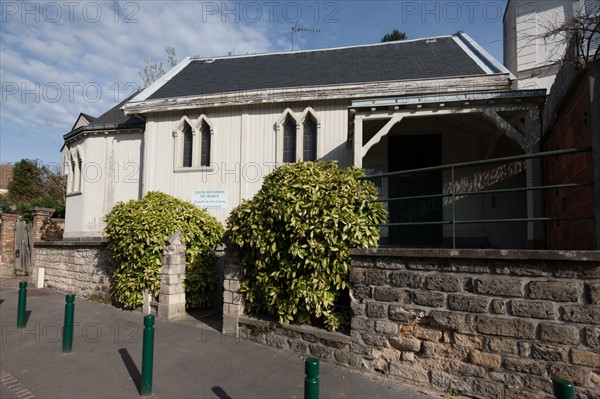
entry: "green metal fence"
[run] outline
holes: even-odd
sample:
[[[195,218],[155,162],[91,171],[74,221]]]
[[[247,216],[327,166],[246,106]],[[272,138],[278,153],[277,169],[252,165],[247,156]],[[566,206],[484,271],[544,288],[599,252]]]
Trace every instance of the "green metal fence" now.
[[[544,152],[483,160],[420,168],[366,176],[362,178],[369,180],[379,178],[387,178],[418,173],[427,172],[450,170],[450,192],[427,195],[410,196],[379,199],[375,202],[385,202],[432,199],[437,198],[450,198],[451,214],[450,220],[387,223],[378,225],[378,227],[440,225],[452,225],[452,247],[456,249],[456,226],[463,224],[502,223],[530,222],[565,221],[594,219],[592,215],[580,216],[511,218],[493,219],[459,220],[456,215],[456,203],[457,197],[473,196],[514,192],[520,192],[555,189],[577,188],[591,186],[592,182],[545,185],[499,189],[467,191],[457,192],[456,187],[456,169],[506,163],[581,153],[586,152],[591,152],[591,147],[579,148]]]

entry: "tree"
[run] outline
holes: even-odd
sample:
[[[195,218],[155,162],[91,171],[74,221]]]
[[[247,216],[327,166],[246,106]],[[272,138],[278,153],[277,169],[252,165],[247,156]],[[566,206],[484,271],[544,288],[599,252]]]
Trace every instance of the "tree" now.
[[[398,29],[394,29],[391,33],[386,34],[382,37],[381,42],[388,42],[404,40],[408,37],[406,35],[404,32],[400,32]]]
[[[579,13],[576,16],[559,25],[552,25],[548,31],[543,36],[544,40],[558,36],[563,36],[566,42],[573,40],[578,49],[577,54],[586,64],[599,58],[600,52],[600,14],[594,15]]]
[[[151,58],[149,57],[145,60],[146,64],[144,69],[138,73],[143,81],[145,87],[149,86],[166,73],[163,67],[163,63],[152,63]],[[174,47],[166,47],[165,51],[167,54],[167,61],[171,68],[177,65],[178,61],[176,57],[176,51]]]
[[[23,159],[14,165],[12,178],[8,185],[8,194],[3,208],[22,215],[27,220],[31,220],[31,208],[38,207],[55,208],[55,216],[60,217],[64,216],[66,192],[66,177],[60,174],[58,167],[53,167],[44,164],[39,160],[33,160]]]
[[[349,302],[348,293],[350,265],[350,248],[377,247],[380,230],[375,226],[387,219],[387,214],[381,202],[374,202],[377,198],[377,190],[372,182],[360,178],[365,175],[363,169],[353,168],[340,169],[335,162],[299,162],[281,166],[266,176],[259,192],[251,199],[245,201],[232,211],[228,219],[228,232],[230,241],[240,247],[241,267],[244,276],[239,290],[244,294],[246,309],[256,313],[264,312],[279,318],[280,322],[310,322],[318,325],[323,324],[330,330],[339,330],[349,320],[342,305]]]
[[[109,241],[112,264],[115,269],[113,275],[113,292],[115,300],[127,308],[135,308],[143,304],[143,290],[148,288],[158,295],[161,282],[160,272],[162,251],[165,245],[165,239],[177,231],[181,232],[182,243],[186,244],[186,275],[184,284],[186,296],[186,308],[190,309],[210,306],[213,302],[218,280],[217,274],[215,249],[221,240],[223,228],[217,219],[192,204],[160,192],[148,192],[143,199],[117,203],[105,217],[106,225],[105,234]]]

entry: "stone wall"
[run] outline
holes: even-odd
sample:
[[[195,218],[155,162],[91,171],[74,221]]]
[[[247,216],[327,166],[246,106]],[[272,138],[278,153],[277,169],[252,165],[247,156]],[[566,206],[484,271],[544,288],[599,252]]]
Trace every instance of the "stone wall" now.
[[[223,274],[222,287],[223,321],[222,334],[239,336],[239,319],[242,315],[244,311],[244,305],[242,297],[239,291],[240,287],[240,282],[243,275],[240,269],[239,258],[238,252],[226,249],[218,252],[219,260],[218,265]]]
[[[239,292],[240,270],[235,258],[231,257],[224,274],[224,334],[233,334],[271,346],[321,358],[347,366],[358,368],[405,383],[441,391],[456,389],[469,396],[494,399],[531,398],[553,398],[551,379],[557,377],[573,381],[579,398],[600,398],[600,252],[565,251],[427,250],[378,249],[374,250],[353,250],[351,302],[353,313],[349,336],[304,326],[285,325],[244,315],[242,297]]]
[[[552,396],[551,379],[557,377],[573,381],[579,398],[600,398],[600,252],[506,251],[484,250],[354,250],[351,279],[353,312],[351,351],[363,355],[363,368],[410,383],[440,390],[457,389],[467,395],[484,398],[544,398]]]
[[[88,297],[94,295],[101,298],[109,298],[113,268],[110,262],[110,257],[106,242],[36,242],[34,246],[36,255],[35,262],[35,269],[43,268],[45,273],[45,286],[58,289],[62,291],[73,293],[79,296]]]

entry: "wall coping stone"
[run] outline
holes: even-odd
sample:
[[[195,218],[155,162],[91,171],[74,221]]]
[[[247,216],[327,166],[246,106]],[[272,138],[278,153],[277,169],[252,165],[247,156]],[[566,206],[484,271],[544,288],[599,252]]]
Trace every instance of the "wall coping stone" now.
[[[54,213],[56,209],[52,208],[38,207],[34,207],[30,210],[34,213]]]
[[[34,247],[38,248],[39,247],[54,248],[58,248],[62,247],[66,248],[97,247],[105,247],[108,245],[108,241],[104,240],[91,240],[89,241],[39,241],[34,243]]]
[[[487,249],[452,249],[396,248],[373,248],[369,249],[351,249],[350,254],[354,256],[377,257],[403,257],[430,258],[495,259],[518,260],[559,260],[594,262],[600,262],[600,251],[558,250],[509,250]]]
[[[352,341],[350,336],[341,333],[326,331],[316,327],[305,325],[283,324],[271,319],[261,318],[261,319],[245,315],[240,315],[238,321],[239,324],[243,324],[257,326],[262,326],[271,329],[280,328],[285,330],[289,330],[301,333],[311,334],[316,336],[320,339],[325,339],[325,340],[338,342],[346,344],[351,344]]]

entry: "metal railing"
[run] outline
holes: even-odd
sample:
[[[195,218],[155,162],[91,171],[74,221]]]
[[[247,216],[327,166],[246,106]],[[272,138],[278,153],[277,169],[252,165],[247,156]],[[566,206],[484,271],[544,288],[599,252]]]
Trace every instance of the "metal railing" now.
[[[592,182],[582,183],[571,183],[522,187],[499,189],[494,189],[457,192],[456,187],[456,169],[463,168],[498,164],[557,156],[561,156],[586,152],[591,152],[591,147],[585,147],[572,149],[551,151],[483,160],[420,168],[365,176],[360,179],[369,180],[379,178],[387,178],[418,173],[450,170],[450,192],[445,193],[377,199],[373,202],[385,202],[432,199],[439,198],[451,198],[451,219],[447,220],[412,222],[402,222],[379,224],[378,227],[442,225],[452,225],[452,248],[456,248],[456,226],[464,224],[533,222],[585,220],[592,220],[593,216],[534,217],[489,219],[479,219],[459,220],[456,216],[456,205],[457,197],[475,196],[480,195],[558,189],[575,188],[591,186]]]

